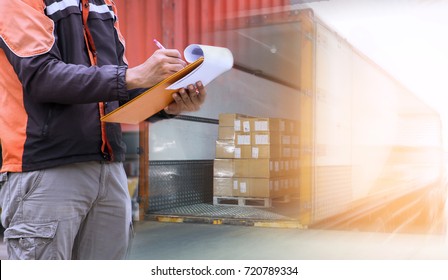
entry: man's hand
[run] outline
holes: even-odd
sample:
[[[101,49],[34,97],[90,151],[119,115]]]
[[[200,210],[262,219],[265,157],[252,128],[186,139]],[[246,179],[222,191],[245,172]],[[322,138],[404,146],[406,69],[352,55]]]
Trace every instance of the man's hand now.
[[[181,70],[186,66],[186,62],[181,59],[181,55],[179,51],[174,49],[159,49],[143,63],[135,67],[128,69],[126,73],[126,82],[128,90],[138,88],[149,88],[173,74]]]
[[[190,85],[185,89],[180,89],[178,93],[173,93],[174,102],[173,102],[164,109],[166,113],[170,114],[177,115],[185,111],[190,112],[199,110],[204,101],[205,101],[206,93],[205,89],[202,83],[199,81],[194,85]]]

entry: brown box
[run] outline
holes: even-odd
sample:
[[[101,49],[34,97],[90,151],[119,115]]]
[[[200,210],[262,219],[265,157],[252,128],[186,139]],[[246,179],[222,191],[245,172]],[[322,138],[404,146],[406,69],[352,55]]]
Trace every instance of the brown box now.
[[[280,171],[282,170],[276,168],[276,164],[277,160],[269,159],[251,159],[249,164],[250,172],[251,177],[262,178],[269,178],[279,176],[281,175]]]
[[[250,184],[250,178],[233,178],[234,182],[234,196],[245,197],[250,197],[250,190],[249,192]]]
[[[234,192],[235,196],[247,197],[251,196],[250,195],[249,191],[248,178],[234,178],[234,190],[236,190],[236,192]]]
[[[253,197],[268,198],[272,196],[272,192],[271,190],[273,181],[277,180],[275,179],[268,179],[252,178],[252,183],[250,187],[250,195]]]
[[[299,174],[298,161],[299,160],[294,159],[284,160],[284,171],[283,175],[286,176],[294,176],[298,174]]]
[[[236,174],[235,173],[234,159],[215,159],[214,162],[214,177],[232,177]]]
[[[274,177],[279,175],[280,169],[278,161],[276,161],[269,159],[235,159],[234,164],[234,177],[264,178],[269,178]],[[277,168],[277,170],[274,169]]]
[[[235,144],[240,146],[243,145],[251,145],[251,134],[249,133],[237,132],[235,136]]]
[[[291,163],[290,163],[291,165],[290,166],[293,173],[296,174],[300,171],[300,160],[295,158],[293,158],[292,160],[291,158]]]
[[[288,159],[292,157],[292,149],[290,145],[282,145],[281,148],[281,158],[284,159]]]
[[[300,149],[298,145],[292,145],[291,150],[291,157],[295,159],[299,159],[300,155]]]
[[[251,146],[247,145],[236,145],[235,148],[235,153],[234,151],[235,158],[248,159],[252,158],[252,150]]]
[[[280,143],[280,136],[279,132],[255,132],[251,133],[251,141],[252,145],[279,145]]]
[[[281,154],[281,146],[277,145],[252,145],[251,148],[251,158],[255,159],[259,158],[263,159],[270,158],[279,158]]]
[[[214,177],[213,186],[213,195],[216,196],[232,196],[233,194],[233,180],[232,178],[218,177]]]
[[[237,177],[247,177],[249,168],[248,161],[250,159],[234,159],[234,176]]]
[[[250,146],[246,145],[235,145],[233,141],[219,141],[219,139],[216,143],[216,159],[247,159],[251,158],[252,154],[252,151]]]
[[[240,127],[240,131],[244,133],[249,133],[253,131],[253,126],[252,128],[251,119],[253,118],[241,118],[240,120],[241,122]],[[235,124],[238,125],[238,123]]]
[[[285,174],[285,160],[281,159],[271,159],[270,162],[270,167],[272,171],[271,172],[277,176],[284,176]]]
[[[294,194],[298,192],[298,177],[285,177],[263,178],[238,177],[228,178],[218,178],[214,177],[214,195],[217,196],[250,197],[257,198],[272,198],[290,194]]]
[[[239,186],[238,183],[238,179],[236,178],[232,178],[232,196],[238,197],[239,196],[240,196]]]
[[[235,140],[235,131],[234,127],[220,126],[218,128],[218,139],[221,140]]]
[[[276,179],[277,180],[273,180],[271,184],[271,195],[272,197],[279,196],[279,195],[281,191],[281,187],[280,180]]]
[[[291,145],[292,143],[292,139],[291,135],[287,134],[281,134],[280,137],[280,144],[283,145]]]
[[[298,135],[296,135],[292,134],[291,137],[291,144],[294,145],[299,145],[300,143],[300,139]]]
[[[248,120],[253,117],[248,116],[248,115],[232,113],[223,113],[219,115],[219,126],[226,127],[232,127],[237,131],[243,131],[243,121]]]
[[[227,159],[234,158],[235,156],[235,145],[233,141],[229,140],[219,140],[217,141],[216,142],[216,150],[215,154],[217,159]]]
[[[245,197],[264,198],[269,198],[271,195],[271,191],[272,183],[277,179],[261,178],[234,178],[234,188],[237,187],[239,192],[237,196]]]
[[[235,120],[237,120],[245,115],[233,113],[222,113],[220,114],[219,115],[219,126],[235,127],[234,126]]]
[[[252,132],[276,132],[280,131],[280,119],[276,118],[253,118],[251,121]]]
[[[285,132],[292,135],[299,135],[299,121],[293,120],[285,120]]]
[[[214,159],[214,177],[237,177],[260,178],[270,178],[279,176],[283,176],[285,173],[285,161],[276,159]]]

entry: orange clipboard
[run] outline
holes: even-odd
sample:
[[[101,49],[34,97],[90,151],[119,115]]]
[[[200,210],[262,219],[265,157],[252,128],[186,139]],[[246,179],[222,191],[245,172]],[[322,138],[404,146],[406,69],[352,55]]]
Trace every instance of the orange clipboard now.
[[[167,89],[170,85],[186,76],[202,64],[205,58],[201,57],[178,72],[168,77],[154,86],[128,102],[116,109],[101,118],[101,121],[110,122],[132,124],[137,124],[145,120],[158,112],[174,101],[172,97],[172,93],[177,92],[177,89]]]

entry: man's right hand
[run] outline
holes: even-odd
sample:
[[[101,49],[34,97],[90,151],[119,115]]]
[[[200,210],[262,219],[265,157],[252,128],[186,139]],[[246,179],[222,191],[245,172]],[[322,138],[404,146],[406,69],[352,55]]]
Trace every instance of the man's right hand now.
[[[186,66],[186,62],[182,60],[180,52],[175,49],[160,49],[153,52],[155,53],[143,63],[135,67],[128,69],[126,73],[127,90],[138,88],[149,88],[153,86],[169,76],[181,70]]]

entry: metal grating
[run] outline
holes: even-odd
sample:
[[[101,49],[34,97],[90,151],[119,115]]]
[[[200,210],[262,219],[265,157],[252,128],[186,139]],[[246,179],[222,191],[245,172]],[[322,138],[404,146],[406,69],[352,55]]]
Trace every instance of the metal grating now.
[[[213,194],[213,160],[199,160],[197,161],[150,161],[149,172],[150,184],[149,189],[150,193],[149,198],[149,213],[165,209],[201,203],[211,202]]]
[[[299,204],[297,199],[292,199],[289,203],[273,201],[273,206],[269,208],[264,208],[247,206],[247,207],[227,205],[213,205],[213,160],[199,160],[197,161],[154,161],[150,162],[150,185],[149,208],[145,216],[149,219],[162,216],[169,217],[183,217],[191,219],[232,219],[250,223],[250,222],[259,220],[268,221],[297,221],[299,214]]]
[[[292,218],[284,215],[273,211],[273,209],[268,209],[252,207],[226,206],[220,206],[203,203],[202,204],[198,204],[172,208],[154,212],[150,214],[157,215],[182,216],[191,217],[221,218],[241,219],[248,220],[295,220]]]

